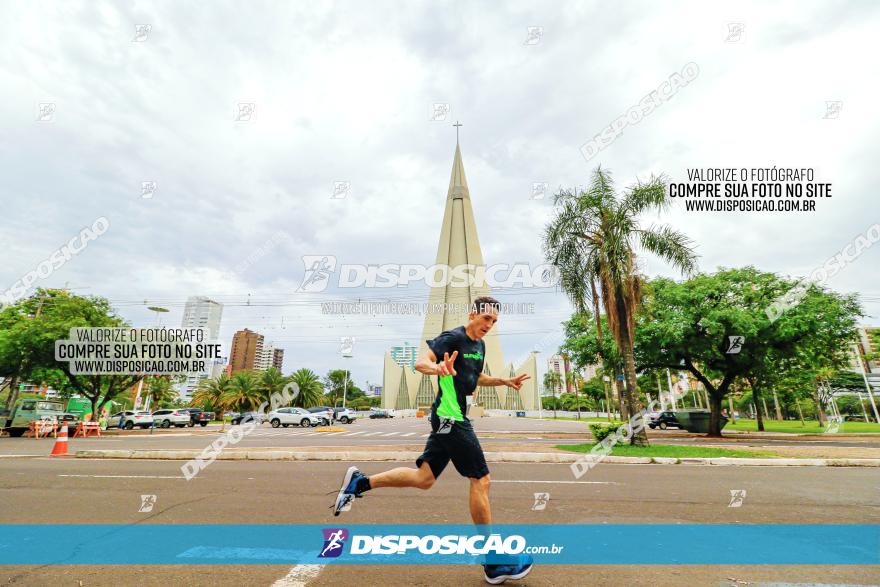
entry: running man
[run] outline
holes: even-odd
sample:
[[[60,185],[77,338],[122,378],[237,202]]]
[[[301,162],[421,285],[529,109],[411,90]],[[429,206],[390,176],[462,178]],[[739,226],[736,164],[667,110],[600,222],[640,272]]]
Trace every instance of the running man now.
[[[412,487],[427,490],[432,486],[451,460],[459,474],[470,479],[469,507],[473,522],[478,526],[491,524],[491,512],[489,500],[490,475],[482,449],[467,414],[467,396],[473,395],[477,386],[506,386],[519,390],[530,376],[524,374],[513,378],[490,377],[484,374],[485,346],[483,339],[497,321],[500,302],[488,296],[474,299],[467,325],[443,332],[432,340],[427,341],[428,349],[415,364],[415,370],[427,375],[438,375],[439,391],[432,405],[430,420],[432,430],[422,454],[416,461],[416,468],[400,467],[368,477],[352,466],[346,473],[336,499],[335,514],[349,510],[353,501],[367,491],[382,487]],[[532,566],[530,557],[522,557],[510,564],[484,564],[484,579],[491,584],[501,584],[507,579],[521,579],[529,573]]]

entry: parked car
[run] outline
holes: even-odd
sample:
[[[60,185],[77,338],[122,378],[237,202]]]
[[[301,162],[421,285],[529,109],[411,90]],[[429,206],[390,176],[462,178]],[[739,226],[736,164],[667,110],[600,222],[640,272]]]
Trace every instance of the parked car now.
[[[677,419],[674,412],[670,411],[664,411],[648,422],[648,426],[652,429],[658,428],[664,430],[671,426],[678,428],[682,428],[682,426]]]
[[[358,417],[356,413],[348,408],[339,407],[334,409],[334,419],[339,422],[343,424],[349,424],[354,422]]]
[[[231,424],[238,425],[243,422],[252,421],[258,425],[262,425],[265,421],[266,417],[264,413],[257,411],[252,411],[250,412],[243,412],[232,418]]]
[[[334,412],[333,408],[325,406],[318,406],[307,409],[311,413],[317,415],[322,418],[322,425],[327,426],[333,423],[334,419]]]
[[[45,420],[68,424],[68,432],[72,434],[79,422],[79,417],[75,414],[63,411],[63,403],[55,401],[47,401],[32,399],[18,400],[14,409],[9,413],[0,413],[0,429],[4,429],[13,437],[22,436],[29,429],[31,422]]]
[[[180,410],[189,413],[190,420],[188,424],[192,428],[196,423],[203,427],[207,426],[208,423],[214,419],[214,412],[207,412],[197,408],[184,408]]]
[[[172,425],[176,427],[184,427],[190,424],[191,420],[191,414],[185,410],[173,409],[161,409],[156,411],[152,414],[155,425],[162,428],[168,428]]]
[[[124,411],[111,415],[108,419],[108,428],[113,427],[117,427],[121,429],[131,430],[136,426],[145,429],[152,427],[154,421],[150,411]]]
[[[389,418],[394,418],[393,410],[389,410],[377,408],[370,408],[369,419]]]
[[[286,427],[293,425],[305,427],[316,426],[321,425],[322,419],[319,415],[311,413],[303,408],[293,407],[287,407],[274,410],[268,414],[268,420],[273,428],[277,428],[280,426]]]

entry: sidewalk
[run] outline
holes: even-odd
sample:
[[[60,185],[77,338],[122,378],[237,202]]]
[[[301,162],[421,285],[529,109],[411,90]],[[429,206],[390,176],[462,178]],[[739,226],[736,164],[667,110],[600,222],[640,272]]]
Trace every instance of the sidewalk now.
[[[217,456],[217,460],[306,461],[350,461],[355,462],[378,461],[415,461],[423,447],[410,445],[398,446],[360,446],[347,448],[343,450],[311,447],[293,449],[263,448],[226,449]],[[855,459],[851,458],[713,458],[632,457],[607,456],[600,462],[618,464],[653,464],[672,465],[677,464],[727,466],[825,466],[880,467],[880,458]],[[586,455],[557,450],[544,446],[508,446],[503,451],[487,446],[486,458],[489,463],[511,462],[547,463],[570,464],[582,459]],[[75,456],[79,458],[122,459],[191,460],[200,457],[202,450],[79,450]]]

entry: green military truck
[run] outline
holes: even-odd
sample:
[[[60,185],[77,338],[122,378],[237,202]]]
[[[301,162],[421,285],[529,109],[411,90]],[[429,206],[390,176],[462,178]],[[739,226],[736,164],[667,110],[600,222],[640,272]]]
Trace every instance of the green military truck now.
[[[45,420],[67,424],[69,433],[72,434],[81,419],[76,414],[65,412],[62,401],[34,399],[24,399],[18,401],[11,413],[0,412],[0,428],[13,437],[19,437],[29,430],[31,423],[36,421]]]

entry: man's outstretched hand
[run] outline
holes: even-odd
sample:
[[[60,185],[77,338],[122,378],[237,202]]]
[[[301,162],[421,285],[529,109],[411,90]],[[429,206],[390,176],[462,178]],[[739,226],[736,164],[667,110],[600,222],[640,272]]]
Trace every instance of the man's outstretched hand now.
[[[458,352],[457,350],[453,352],[451,357],[448,352],[444,354],[443,360],[437,364],[438,373],[437,374],[441,376],[445,376],[449,375],[453,376],[458,375],[453,366],[454,360],[458,357]]]
[[[514,378],[507,379],[503,382],[509,387],[511,387],[519,391],[524,381],[531,378],[526,374],[522,374]]]

